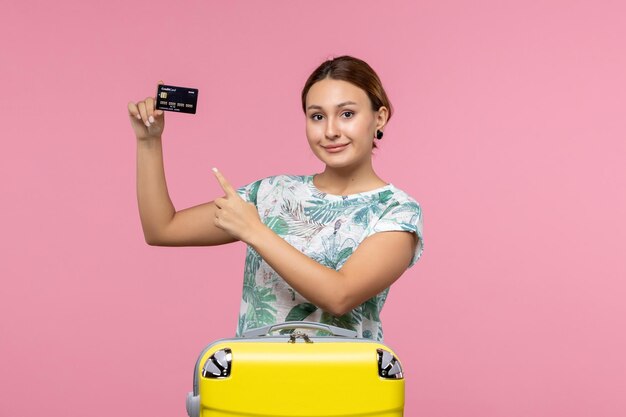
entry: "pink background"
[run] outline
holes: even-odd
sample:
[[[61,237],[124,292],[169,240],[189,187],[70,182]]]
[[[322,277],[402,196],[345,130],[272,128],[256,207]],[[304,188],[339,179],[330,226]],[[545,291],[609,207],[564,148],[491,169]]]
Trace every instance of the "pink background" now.
[[[166,114],[166,165],[171,195],[178,209],[209,200],[220,194],[209,168],[216,166],[237,186],[274,173],[313,173],[322,169],[306,145],[298,93],[308,74],[329,55],[351,54],[367,60],[382,77],[396,110],[374,161],[381,176],[415,196],[425,212],[425,251],[422,260],[393,287],[383,316],[387,344],[397,351],[408,374],[406,416],[626,416],[625,259],[626,215],[626,8],[622,1],[249,1],[245,2],[171,1],[2,1],[0,28],[1,206],[0,275],[0,416],[185,416],[184,396],[191,388],[194,359],[207,342],[234,334],[241,290],[244,246],[239,244],[216,248],[153,248],[144,244],[136,208],[134,176],[135,141],[126,114],[126,103],[154,94],[157,81],[200,88],[198,115]]]

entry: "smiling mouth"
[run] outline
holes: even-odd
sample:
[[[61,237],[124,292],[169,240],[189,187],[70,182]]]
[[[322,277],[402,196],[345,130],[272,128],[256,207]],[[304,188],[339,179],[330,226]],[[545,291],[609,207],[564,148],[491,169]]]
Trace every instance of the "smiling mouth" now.
[[[345,143],[347,144],[333,145],[327,146],[323,146],[323,147],[327,152],[334,153],[339,152],[346,148],[349,144],[350,143]]]

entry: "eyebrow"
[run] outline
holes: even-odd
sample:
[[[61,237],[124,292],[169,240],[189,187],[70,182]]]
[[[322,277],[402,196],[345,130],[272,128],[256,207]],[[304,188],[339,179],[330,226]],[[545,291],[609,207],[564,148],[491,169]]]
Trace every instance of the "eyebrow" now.
[[[340,108],[349,105],[357,105],[357,103],[352,101],[347,101],[340,103],[335,107]],[[318,105],[311,105],[307,107],[307,110],[314,109],[322,109],[322,107]]]

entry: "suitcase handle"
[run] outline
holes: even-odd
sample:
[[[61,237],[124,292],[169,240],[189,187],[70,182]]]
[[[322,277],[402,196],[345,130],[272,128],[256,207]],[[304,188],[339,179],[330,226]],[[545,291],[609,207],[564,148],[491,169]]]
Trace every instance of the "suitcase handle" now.
[[[299,329],[320,330],[329,332],[334,336],[338,336],[350,338],[357,338],[357,332],[355,331],[325,324],[305,321],[295,321],[266,326],[248,330],[243,333],[242,337],[246,338],[266,336],[275,331],[287,329]]]

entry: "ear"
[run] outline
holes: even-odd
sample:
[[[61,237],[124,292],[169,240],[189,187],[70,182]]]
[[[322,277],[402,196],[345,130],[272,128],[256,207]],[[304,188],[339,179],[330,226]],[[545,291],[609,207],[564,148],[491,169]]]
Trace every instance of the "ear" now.
[[[376,120],[376,130],[382,130],[383,128],[386,124],[389,116],[389,112],[386,106],[381,106],[376,112],[375,116]]]

